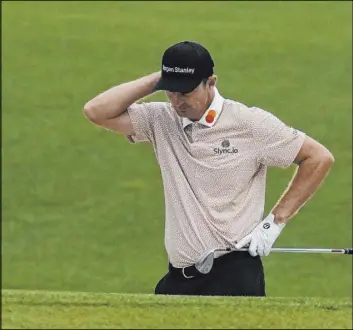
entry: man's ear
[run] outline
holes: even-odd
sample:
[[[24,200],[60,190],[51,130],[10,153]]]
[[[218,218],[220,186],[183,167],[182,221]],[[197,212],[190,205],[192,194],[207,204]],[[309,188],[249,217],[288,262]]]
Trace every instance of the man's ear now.
[[[214,87],[215,86],[217,81],[217,77],[214,75],[210,77],[208,81],[210,87]]]

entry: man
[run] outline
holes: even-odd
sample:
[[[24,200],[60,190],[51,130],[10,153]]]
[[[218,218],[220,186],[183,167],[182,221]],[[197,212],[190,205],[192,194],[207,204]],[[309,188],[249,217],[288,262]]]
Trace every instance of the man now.
[[[213,73],[214,63],[208,51],[201,44],[185,41],[176,44],[167,49],[163,55],[161,72],[156,72],[136,80],[118,85],[102,93],[87,103],[84,108],[84,115],[96,125],[127,135],[131,142],[147,141],[152,144],[162,175],[165,198],[165,245],[169,261],[169,272],[158,282],[155,294],[255,296],[265,296],[265,282],[261,257],[269,254],[272,246],[287,223],[313,194],[325,177],[334,161],[332,154],[322,145],[302,132],[288,126],[269,112],[256,107],[249,108],[241,103],[223,98],[216,88],[217,77]],[[293,163],[297,164],[298,168],[286,191],[268,215],[264,217],[266,169],[271,166],[287,167]],[[248,247],[248,251],[223,252],[216,255],[212,269],[206,274],[201,273],[195,266],[202,256],[213,248]],[[140,99],[158,90],[165,90],[170,102],[157,102],[135,103]]]

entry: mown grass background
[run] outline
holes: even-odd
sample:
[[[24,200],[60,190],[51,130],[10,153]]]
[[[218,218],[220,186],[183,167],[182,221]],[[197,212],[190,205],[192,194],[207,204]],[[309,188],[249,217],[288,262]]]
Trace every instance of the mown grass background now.
[[[292,221],[278,239],[275,246],[312,247],[352,247],[352,3],[336,1],[320,2],[258,1],[220,2],[153,2],[69,1],[65,2],[5,1],[2,5],[2,285],[3,289],[140,293],[152,293],[156,283],[166,271],[167,261],[163,243],[164,223],[164,204],[160,172],[149,144],[130,145],[124,137],[93,126],[82,115],[83,105],[98,93],[112,86],[159,70],[161,55],[168,46],[181,40],[190,39],[203,43],[214,56],[219,91],[225,97],[269,110],[290,125],[302,130],[322,143],[332,151],[336,161],[330,174],[315,196]],[[346,256],[274,254],[264,258],[268,297],[352,297],[352,258]],[[295,167],[285,170],[274,168],[269,170],[266,211],[276,202],[292,176]],[[146,100],[166,100],[164,93],[157,93]]]
[[[352,329],[351,322],[352,300],[347,298],[283,298],[275,297],[265,298],[243,297],[220,297],[156,296],[149,294],[112,294],[69,292],[46,292],[34,291],[6,290],[3,292],[4,314],[2,320],[3,328],[30,329],[137,329],[145,328],[160,329],[310,329],[322,329]]]

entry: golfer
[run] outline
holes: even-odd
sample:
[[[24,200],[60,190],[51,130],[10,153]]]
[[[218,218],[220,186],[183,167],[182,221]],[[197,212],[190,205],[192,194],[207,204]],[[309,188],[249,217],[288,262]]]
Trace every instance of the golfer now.
[[[107,129],[118,132],[128,137],[131,142],[148,142],[152,144],[156,158],[161,170],[165,199],[165,246],[169,262],[168,272],[155,287],[155,294],[182,295],[265,296],[265,278],[261,257],[268,255],[272,246],[289,221],[315,192],[327,174],[334,161],[332,154],[322,145],[304,133],[287,125],[270,112],[257,107],[249,107],[237,101],[222,97],[216,86],[217,78],[214,74],[214,63],[209,52],[199,42],[183,41],[169,47],[163,54],[161,70],[133,81],[123,83],[98,95],[84,106],[84,115],[93,123]],[[289,167],[292,163],[298,166],[287,188],[268,214],[264,214],[267,167]],[[194,265],[212,248],[247,247],[248,251],[222,252],[216,254],[212,269],[206,274],[200,272]],[[136,102],[148,95],[160,90],[164,90],[170,102]]]

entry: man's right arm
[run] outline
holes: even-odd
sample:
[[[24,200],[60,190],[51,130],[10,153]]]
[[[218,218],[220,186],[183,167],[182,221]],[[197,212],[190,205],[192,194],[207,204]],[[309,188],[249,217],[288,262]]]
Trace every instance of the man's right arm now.
[[[114,87],[100,94],[85,104],[83,111],[84,115],[93,123],[104,128],[127,135],[135,135],[134,129],[128,113],[127,108],[140,99],[152,93],[152,89],[161,77],[161,72],[159,71],[130,82],[124,83]]]

